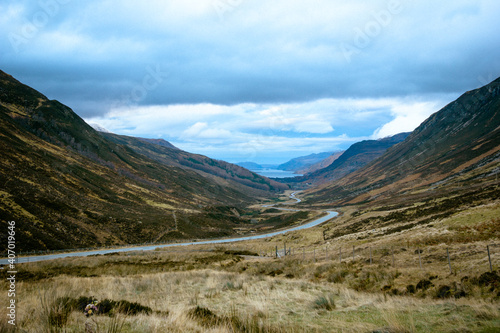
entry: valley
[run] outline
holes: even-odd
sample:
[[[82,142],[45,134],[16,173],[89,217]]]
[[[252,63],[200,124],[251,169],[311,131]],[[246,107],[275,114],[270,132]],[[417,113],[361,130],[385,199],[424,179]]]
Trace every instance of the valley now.
[[[0,71],[1,177],[0,208],[1,228],[8,230],[8,221],[16,221],[16,253],[40,254],[82,248],[90,250],[85,257],[66,254],[48,258],[22,255],[15,264],[17,303],[17,330],[0,321],[0,332],[80,332],[86,320],[82,313],[88,303],[100,301],[94,321],[103,332],[496,332],[500,329],[500,181],[500,79],[466,93],[435,113],[412,132],[354,144],[344,152],[332,152],[293,161],[297,168],[310,170],[300,177],[270,179],[233,164],[181,150],[168,142],[95,131],[68,107],[39,93]],[[0,287],[8,291],[8,260],[3,256]],[[7,293],[1,293],[0,302],[8,302]],[[0,315],[6,318],[8,309],[2,306]],[[2,232],[2,242],[8,243],[8,235]]]

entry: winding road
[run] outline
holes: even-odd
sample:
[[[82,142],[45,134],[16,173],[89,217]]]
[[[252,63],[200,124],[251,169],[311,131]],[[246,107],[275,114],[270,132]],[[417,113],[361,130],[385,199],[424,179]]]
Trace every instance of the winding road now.
[[[141,246],[121,248],[88,251],[42,255],[30,257],[18,257],[16,261],[18,263],[24,263],[49,260],[68,257],[80,257],[118,252],[143,251],[149,251],[161,248],[196,245],[229,243],[249,240],[253,240],[267,238],[293,231],[310,228],[321,224],[337,216],[339,213],[332,211],[326,211],[327,215],[323,216],[305,224],[291,228],[270,233],[248,236],[220,239],[169,244]],[[295,197],[296,192],[290,193],[290,198],[295,200],[298,204],[301,200]],[[5,265],[8,263],[8,259],[0,259],[0,265]],[[281,210],[293,210],[295,209],[277,208]],[[274,205],[266,205],[263,207],[270,207]]]

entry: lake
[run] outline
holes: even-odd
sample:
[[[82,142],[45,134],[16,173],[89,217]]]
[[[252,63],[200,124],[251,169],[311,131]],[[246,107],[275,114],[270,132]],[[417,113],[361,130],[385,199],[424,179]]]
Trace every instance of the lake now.
[[[256,170],[251,170],[251,171],[263,176],[270,178],[280,178],[293,177],[302,176],[302,174],[296,174],[290,171],[287,171],[275,169],[254,169]]]

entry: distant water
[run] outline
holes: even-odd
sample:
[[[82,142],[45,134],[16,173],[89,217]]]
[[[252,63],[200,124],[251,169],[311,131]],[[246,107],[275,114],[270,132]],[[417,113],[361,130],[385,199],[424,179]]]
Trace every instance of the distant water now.
[[[292,172],[275,169],[254,169],[256,170],[251,170],[251,171],[263,176],[270,178],[280,178],[293,177],[302,176],[302,174],[296,174]]]

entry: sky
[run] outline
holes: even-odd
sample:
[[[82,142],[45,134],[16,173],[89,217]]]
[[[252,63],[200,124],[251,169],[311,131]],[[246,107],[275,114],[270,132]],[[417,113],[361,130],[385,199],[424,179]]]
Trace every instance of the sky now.
[[[88,123],[97,124],[114,133],[133,136],[165,139],[182,149],[235,163],[246,161],[271,164],[283,163],[294,157],[328,151],[342,150],[361,140],[381,138],[414,129],[429,116],[467,91],[485,85],[500,76],[500,40],[499,35],[500,0],[411,1],[407,0],[300,0],[159,0],[155,1],[109,0],[2,0],[0,7],[0,69],[44,94],[69,106]]]

